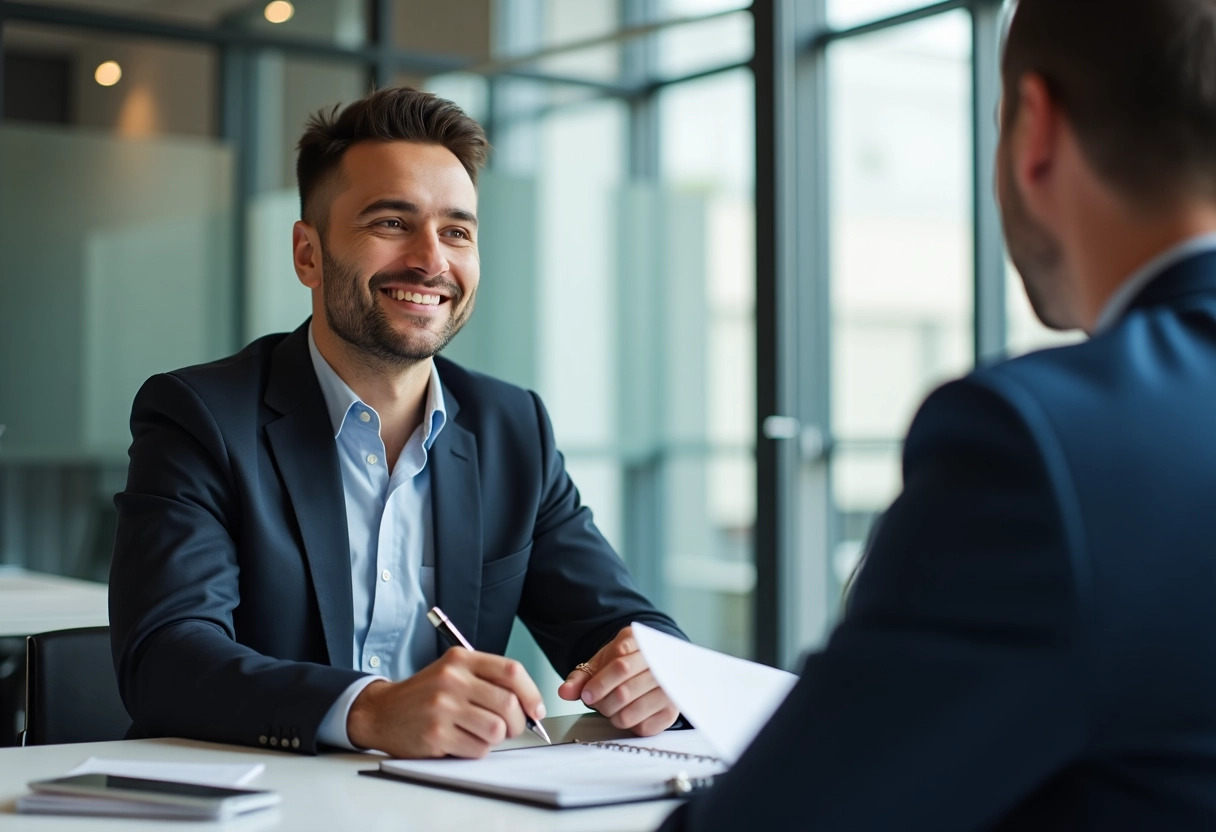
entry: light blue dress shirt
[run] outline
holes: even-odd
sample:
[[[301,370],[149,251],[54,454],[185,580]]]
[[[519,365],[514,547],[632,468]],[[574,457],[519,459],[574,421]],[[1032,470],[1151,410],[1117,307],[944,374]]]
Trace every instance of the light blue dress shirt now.
[[[438,658],[436,634],[425,615],[434,602],[434,547],[430,471],[427,465],[429,451],[446,421],[445,403],[437,369],[432,366],[423,421],[409,437],[391,473],[388,469],[378,413],[360,400],[319,353],[310,326],[308,340],[311,358],[332,423],[344,490],[350,553],[353,609],[352,668],[372,674],[353,683],[331,707],[319,728],[318,740],[327,744],[353,749],[345,729],[351,703],[367,685],[379,678],[400,681]]]

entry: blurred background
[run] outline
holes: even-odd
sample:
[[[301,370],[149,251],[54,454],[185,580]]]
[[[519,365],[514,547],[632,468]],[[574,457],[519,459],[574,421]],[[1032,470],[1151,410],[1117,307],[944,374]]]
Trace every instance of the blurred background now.
[[[227,355],[261,334],[295,328],[309,312],[309,296],[291,270],[290,227],[298,215],[293,148],[311,111],[357,99],[376,86],[407,83],[453,99],[485,125],[495,150],[481,185],[482,287],[476,316],[448,350],[451,358],[541,392],[572,475],[603,530],[649,593],[701,645],[791,668],[827,634],[873,519],[900,489],[899,445],[919,401],[937,384],[985,360],[1061,341],[1035,323],[1003,252],[990,184],[996,129],[999,2],[879,0],[283,0],[0,0],[3,120],[0,129],[0,480],[0,564],[105,581],[114,526],[113,493],[124,486],[130,400],[147,375]],[[535,647],[519,632],[511,649],[542,675]]]

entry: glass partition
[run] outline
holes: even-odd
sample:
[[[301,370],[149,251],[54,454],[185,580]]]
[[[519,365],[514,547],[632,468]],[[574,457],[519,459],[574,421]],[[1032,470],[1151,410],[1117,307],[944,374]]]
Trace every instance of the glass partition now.
[[[832,466],[832,494],[841,527],[833,558],[837,580],[843,580],[852,569],[875,513],[884,509],[900,488],[899,445],[921,400],[936,385],[971,368],[973,352],[973,287],[970,17],[960,9],[916,23],[833,43],[827,50],[831,277],[832,422],[836,445]]]

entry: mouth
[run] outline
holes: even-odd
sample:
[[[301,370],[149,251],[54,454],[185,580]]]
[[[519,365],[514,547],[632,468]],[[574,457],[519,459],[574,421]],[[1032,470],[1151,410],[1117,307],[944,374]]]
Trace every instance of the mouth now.
[[[440,294],[414,291],[393,287],[379,289],[380,293],[398,305],[410,307],[421,307],[433,309],[449,302],[449,298]]]

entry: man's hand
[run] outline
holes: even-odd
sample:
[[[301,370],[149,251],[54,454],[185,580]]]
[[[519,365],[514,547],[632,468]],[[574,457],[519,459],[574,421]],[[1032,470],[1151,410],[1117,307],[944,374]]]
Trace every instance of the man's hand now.
[[[525,711],[539,721],[545,712],[541,694],[520,663],[497,655],[452,647],[439,659],[406,680],[395,682],[379,681],[369,684],[353,702],[347,720],[347,735],[355,746],[379,750],[398,758],[421,758],[451,756],[470,758],[484,757],[494,745],[525,730]]]
[[[609,643],[583,664],[591,666],[589,671],[580,666],[571,672],[558,691],[560,697],[568,701],[581,700],[605,716],[618,728],[629,729],[639,736],[655,735],[671,726],[678,716],[678,711],[658,685],[638,648],[630,627],[626,627]]]

